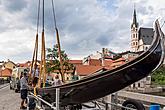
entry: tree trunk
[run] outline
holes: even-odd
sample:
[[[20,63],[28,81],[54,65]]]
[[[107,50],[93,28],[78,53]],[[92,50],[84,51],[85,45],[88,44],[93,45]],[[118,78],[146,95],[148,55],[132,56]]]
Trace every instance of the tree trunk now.
[[[60,72],[62,82],[65,83],[65,76],[63,72],[63,75],[60,69],[59,73]]]

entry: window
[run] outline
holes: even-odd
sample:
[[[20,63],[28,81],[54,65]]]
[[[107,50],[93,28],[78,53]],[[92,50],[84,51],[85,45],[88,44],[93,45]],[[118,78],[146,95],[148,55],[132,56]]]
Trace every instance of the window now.
[[[138,87],[140,87],[140,83],[138,83]]]
[[[133,45],[135,45],[135,42],[133,42]]]
[[[133,38],[135,38],[135,34],[133,34]]]
[[[149,81],[150,81],[150,77],[146,77],[146,80]]]
[[[137,41],[136,44],[137,46]]]

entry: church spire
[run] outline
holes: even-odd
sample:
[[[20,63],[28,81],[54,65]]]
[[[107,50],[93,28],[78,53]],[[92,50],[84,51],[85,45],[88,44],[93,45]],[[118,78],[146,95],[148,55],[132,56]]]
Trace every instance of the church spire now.
[[[131,28],[132,28],[134,24],[137,29],[138,27],[138,23],[136,17],[136,10],[134,5],[133,19],[133,22],[131,26]]]
[[[133,17],[133,21],[131,25],[131,48],[133,52],[137,52],[138,50],[138,43],[139,45],[138,36],[138,23],[136,17],[136,13],[135,4],[134,6]]]

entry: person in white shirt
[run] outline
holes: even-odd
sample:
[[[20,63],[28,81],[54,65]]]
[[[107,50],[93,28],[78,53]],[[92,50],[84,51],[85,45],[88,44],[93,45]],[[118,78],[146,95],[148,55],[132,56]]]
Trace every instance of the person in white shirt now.
[[[62,81],[60,80],[58,75],[56,75],[53,83],[53,86],[58,86],[62,85]]]

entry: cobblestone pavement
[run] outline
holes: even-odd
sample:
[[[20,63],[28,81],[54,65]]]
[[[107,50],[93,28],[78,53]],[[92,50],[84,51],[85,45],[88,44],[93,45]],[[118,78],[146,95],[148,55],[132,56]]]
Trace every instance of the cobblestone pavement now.
[[[0,110],[19,110],[21,100],[20,95],[20,93],[16,93],[12,90],[10,90],[9,86],[7,86],[1,89],[0,90]]]

